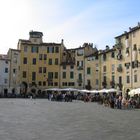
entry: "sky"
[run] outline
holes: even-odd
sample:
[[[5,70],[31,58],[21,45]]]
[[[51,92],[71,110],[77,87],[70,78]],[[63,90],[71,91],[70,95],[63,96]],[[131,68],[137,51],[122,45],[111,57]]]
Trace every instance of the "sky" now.
[[[98,49],[104,49],[107,44],[111,47],[116,43],[114,37],[119,35],[129,30],[129,27],[133,27],[137,25],[138,22],[140,22],[140,10],[139,6],[140,4],[140,0],[1,0],[0,3],[0,54],[6,54],[9,48],[17,49],[17,44],[19,39],[29,39],[29,33],[31,30],[36,31],[40,31],[44,33],[43,40],[45,42],[51,42],[60,43],[63,38],[66,48],[76,48],[83,45],[86,41],[88,43],[92,43],[97,46]]]

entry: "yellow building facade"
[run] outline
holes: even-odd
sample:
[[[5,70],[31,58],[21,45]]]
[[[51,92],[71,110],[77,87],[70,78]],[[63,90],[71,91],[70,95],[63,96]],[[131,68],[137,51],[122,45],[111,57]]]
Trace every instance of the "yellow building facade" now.
[[[84,43],[81,47],[73,49],[67,49],[64,45],[63,40],[59,43],[44,43],[42,39],[44,33],[40,32],[32,31],[28,34],[30,35],[29,40],[19,40],[18,45],[18,50],[20,51],[19,78],[19,83],[25,87],[30,88],[34,86],[38,89],[42,90],[47,88],[69,88],[67,87],[82,89],[91,89],[116,88],[124,93],[128,92],[130,89],[139,87],[140,78],[139,74],[140,70],[139,65],[140,67],[140,38],[139,40],[140,34],[140,23],[135,27],[131,28],[126,32],[116,37],[115,38],[116,44],[110,49],[108,45],[104,50],[98,50],[90,43]]]
[[[116,37],[115,36],[116,44],[110,49],[107,45],[105,50],[101,50],[96,53],[96,55],[94,54],[90,55],[85,58],[85,69],[91,68],[91,74],[86,75],[86,77],[85,82],[89,79],[93,82],[91,82],[91,86],[93,89],[112,88],[116,88],[120,90],[124,93],[125,93],[134,88],[136,88],[140,87],[140,78],[139,74],[140,70],[139,65],[140,67],[140,38],[139,40],[140,34],[140,23],[135,27],[131,28],[130,27],[128,32],[124,32],[123,34]],[[99,59],[95,59],[97,54],[98,58]],[[97,67],[98,65],[98,71],[97,69],[96,71]]]
[[[43,35],[43,33],[41,32],[31,31],[29,34],[29,40],[19,40],[18,45],[18,50],[20,50],[20,66],[19,64],[20,70],[19,78],[21,86],[25,90],[22,92],[31,92],[32,87],[35,87],[36,91],[46,89],[46,88],[59,87],[60,81],[60,63],[62,55],[61,55],[64,48],[63,41],[63,39],[61,43],[44,43],[42,39]]]

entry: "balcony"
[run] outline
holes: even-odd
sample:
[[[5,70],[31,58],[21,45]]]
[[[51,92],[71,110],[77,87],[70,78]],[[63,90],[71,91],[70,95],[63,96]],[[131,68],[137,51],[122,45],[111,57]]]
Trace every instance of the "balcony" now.
[[[138,68],[138,64],[139,64],[138,60],[136,60],[132,62],[132,68]]]
[[[77,70],[83,70],[83,66],[77,66]]]
[[[119,53],[117,56],[118,61],[119,60],[122,60],[123,57],[122,54]]]

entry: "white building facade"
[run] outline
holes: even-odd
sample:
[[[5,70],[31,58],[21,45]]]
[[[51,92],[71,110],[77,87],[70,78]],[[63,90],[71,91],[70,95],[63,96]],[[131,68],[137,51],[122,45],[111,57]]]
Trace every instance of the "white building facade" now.
[[[10,65],[10,61],[7,57],[6,59],[6,56],[0,56],[0,96],[2,96],[7,97],[9,92],[9,73]]]

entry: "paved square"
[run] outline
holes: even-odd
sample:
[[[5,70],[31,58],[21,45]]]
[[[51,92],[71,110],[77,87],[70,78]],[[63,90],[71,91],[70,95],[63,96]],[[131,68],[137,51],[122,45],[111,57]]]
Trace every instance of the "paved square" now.
[[[80,101],[75,101],[71,103],[59,102],[52,102],[45,99],[38,99],[34,100],[26,99],[0,99],[0,140],[125,140],[123,139],[131,140],[140,140],[140,110],[121,110],[111,109],[103,106],[96,103],[84,103]]]

